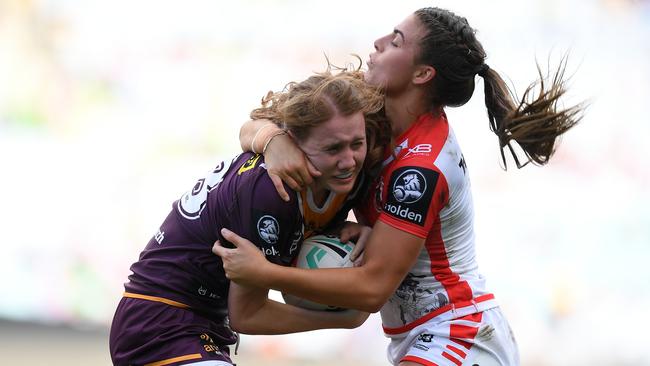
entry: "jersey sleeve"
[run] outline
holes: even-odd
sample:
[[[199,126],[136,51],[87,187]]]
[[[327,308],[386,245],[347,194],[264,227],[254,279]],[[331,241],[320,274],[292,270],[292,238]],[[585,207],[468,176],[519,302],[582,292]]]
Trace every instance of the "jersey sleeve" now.
[[[233,231],[249,240],[259,248],[268,260],[274,263],[284,265],[290,264],[297,253],[298,246],[302,239],[302,221],[295,193],[285,186],[290,195],[290,202],[282,201],[269,177],[265,174],[260,176],[254,183],[238,191],[236,199],[237,203],[228,218]]]
[[[432,164],[410,160],[408,165],[396,166],[390,174],[388,184],[383,184],[382,193],[384,205],[378,219],[400,230],[408,232],[419,237],[426,238],[436,225],[440,225],[439,214],[448,201],[449,192],[445,178],[438,168]]]

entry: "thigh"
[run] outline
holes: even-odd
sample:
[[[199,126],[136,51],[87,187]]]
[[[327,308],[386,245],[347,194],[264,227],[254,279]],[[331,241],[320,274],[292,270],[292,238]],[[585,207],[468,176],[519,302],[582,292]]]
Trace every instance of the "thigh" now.
[[[152,301],[128,298],[123,298],[118,307],[110,331],[110,347],[111,357],[115,365],[139,365],[154,364],[158,366],[170,366],[194,364],[204,366],[228,366],[233,364],[230,359],[228,345],[235,343],[236,337],[226,325],[214,322],[191,311]],[[207,364],[199,363],[207,361],[212,362]]]

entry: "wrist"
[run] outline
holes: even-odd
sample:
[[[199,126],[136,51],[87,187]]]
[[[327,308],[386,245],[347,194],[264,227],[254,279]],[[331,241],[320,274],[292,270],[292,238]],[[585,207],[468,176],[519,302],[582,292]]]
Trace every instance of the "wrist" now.
[[[259,266],[257,279],[255,285],[262,288],[266,288],[280,291],[277,287],[274,279],[276,278],[276,270],[279,268],[285,268],[281,266],[265,260],[264,264]]]
[[[270,144],[274,139],[278,138],[283,135],[286,135],[286,131],[282,130],[278,131],[277,131],[273,134],[269,136],[262,149],[262,153],[264,156]]]
[[[263,126],[259,129],[257,133],[251,144],[254,153],[263,153],[264,148],[270,141],[275,135],[285,132],[282,129],[273,123],[268,124]]]

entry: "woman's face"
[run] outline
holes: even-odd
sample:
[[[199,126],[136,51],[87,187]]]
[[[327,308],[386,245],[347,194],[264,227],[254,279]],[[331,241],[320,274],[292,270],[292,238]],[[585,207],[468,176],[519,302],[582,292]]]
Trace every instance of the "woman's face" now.
[[[336,115],[331,119],[311,129],[307,137],[302,141],[297,142],[299,146],[317,169],[323,174],[319,177],[315,178],[313,187],[314,193],[322,193],[327,190],[337,193],[346,193],[350,192],[361,169],[367,152],[365,129],[365,120],[361,111],[349,116]]]
[[[387,96],[401,92],[411,83],[415,69],[415,59],[418,53],[419,48],[418,44],[425,32],[420,22],[415,14],[412,14],[403,21],[390,33],[378,39],[374,42],[375,52],[370,54],[370,58],[367,62],[368,66],[368,70],[364,75],[364,79],[369,83],[373,85],[380,85],[385,87]]]

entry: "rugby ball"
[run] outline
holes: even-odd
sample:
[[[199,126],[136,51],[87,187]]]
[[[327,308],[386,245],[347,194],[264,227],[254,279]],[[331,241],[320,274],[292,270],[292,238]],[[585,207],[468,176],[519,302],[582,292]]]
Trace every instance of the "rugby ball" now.
[[[295,261],[294,267],[307,269],[330,268],[344,268],[353,266],[350,256],[355,244],[351,242],[346,243],[342,243],[338,237],[329,235],[314,235],[304,240]],[[307,300],[288,294],[282,293],[285,303],[307,309],[326,311],[338,311],[344,309],[337,307],[324,305]]]

